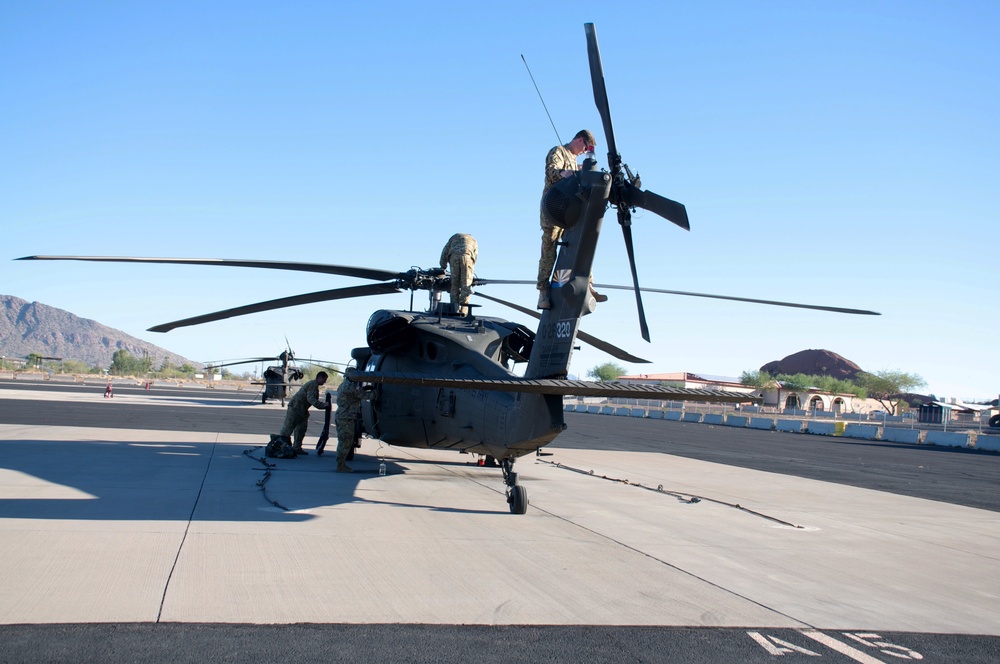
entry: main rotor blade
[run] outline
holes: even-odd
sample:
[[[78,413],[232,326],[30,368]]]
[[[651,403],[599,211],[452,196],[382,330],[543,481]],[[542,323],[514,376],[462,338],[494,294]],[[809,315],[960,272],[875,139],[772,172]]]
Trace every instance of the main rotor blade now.
[[[391,284],[371,284],[367,285],[322,291],[247,305],[159,325],[149,328],[152,332],[167,332],[176,328],[196,325],[228,318],[305,304],[372,295],[395,293],[401,291]]]
[[[643,287],[639,290],[648,292],[706,298],[763,304],[768,305],[817,310],[856,315],[882,315],[878,312],[848,308],[775,301],[701,293],[659,289]],[[595,284],[595,288],[626,290],[634,290],[628,286],[605,284]]]
[[[650,363],[650,361],[633,355],[622,349],[578,329],[577,338],[600,350],[605,352],[619,360],[634,363]],[[535,311],[507,301],[480,293],[474,292],[477,296],[502,304],[534,318],[541,319],[541,314]]]
[[[638,398],[676,401],[681,400],[723,403],[760,403],[763,399],[749,394],[731,391],[668,387],[660,385],[644,385],[627,383],[582,381],[555,379],[533,379],[514,377],[502,379],[490,378],[471,379],[418,373],[350,371],[344,377],[353,382],[403,386],[438,389],[443,388],[558,395],[563,396],[601,396],[615,398]]]
[[[649,333],[643,305],[641,297],[641,290],[638,284],[636,265],[635,263],[631,227],[629,223],[621,223],[622,229],[633,279],[634,289],[642,338],[648,342],[650,341]]]
[[[261,358],[253,358],[244,360],[218,363],[212,362],[204,362],[205,366],[209,366],[216,368],[246,364],[255,364],[259,362],[269,362],[277,360],[273,357],[263,357]]]
[[[636,207],[648,210],[670,221],[685,230],[691,231],[686,210],[684,205],[649,191],[645,191],[637,188],[630,183],[626,182],[624,191],[625,203],[628,207]]]
[[[488,279],[475,277],[472,286],[485,285],[494,285],[498,284],[511,285],[525,285],[529,284],[533,285],[537,283],[536,280],[508,280]]]
[[[349,363],[331,361],[315,359],[303,360],[296,358],[296,362],[300,364],[309,364],[323,366],[332,365],[349,366]]]
[[[588,55],[594,95],[596,105],[602,120],[605,137],[608,143],[608,162],[609,170],[614,176],[619,172],[621,159],[617,150],[605,83],[602,62],[598,45],[595,27],[593,23],[585,23]]]
[[[298,271],[349,276],[380,281],[396,279],[406,276],[398,272],[361,267],[281,261],[205,258],[162,258],[83,256],[56,256],[36,255],[19,258],[15,260],[67,260],[101,262],[196,265],[242,267]]]

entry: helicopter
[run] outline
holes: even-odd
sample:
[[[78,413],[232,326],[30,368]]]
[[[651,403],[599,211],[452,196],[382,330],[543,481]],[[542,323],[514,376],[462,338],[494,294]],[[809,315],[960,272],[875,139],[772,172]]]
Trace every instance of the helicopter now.
[[[760,400],[740,392],[570,380],[568,370],[578,340],[592,345],[619,359],[639,364],[647,361],[579,329],[582,318],[598,308],[588,284],[606,210],[615,208],[625,242],[633,286],[598,284],[594,286],[634,291],[642,338],[650,340],[641,295],[642,291],[865,315],[879,315],[873,311],[639,287],[634,255],[630,216],[637,208],[650,211],[685,230],[691,230],[684,205],[644,189],[639,178],[623,162],[616,146],[595,27],[587,22],[585,32],[593,91],[608,146],[608,170],[598,170],[596,159],[588,155],[580,169],[550,188],[541,202],[544,211],[563,231],[551,280],[550,307],[541,313],[478,291],[492,284],[532,284],[536,281],[473,279],[474,296],[503,305],[539,320],[536,330],[501,318],[474,314],[474,304],[465,311],[441,298],[450,288],[450,278],[443,269],[412,268],[404,272],[363,267],[293,262],[231,259],[68,256],[29,256],[18,260],[66,260],[220,266],[287,270],[346,276],[377,282],[298,295],[242,306],[154,326],[149,331],[160,332],[265,311],[348,298],[410,292],[409,310],[377,309],[366,325],[366,345],[354,349],[345,379],[363,384],[366,395],[362,403],[362,428],[367,435],[395,446],[442,449],[479,454],[500,462],[509,512],[524,515],[530,500],[513,467],[518,458],[538,451],[565,430],[563,396],[590,396],[742,403]],[[425,311],[414,311],[413,294],[417,291],[428,291],[429,305]]]
[[[321,366],[326,369],[342,373],[340,370],[334,369],[329,365],[342,365],[343,363],[320,360],[297,360],[286,339],[286,348],[278,356],[253,358],[206,363],[206,367],[210,369],[232,366],[277,361],[281,364],[267,366],[262,373],[263,382],[253,382],[254,385],[261,385],[265,388],[261,391],[261,403],[266,404],[269,399],[279,399],[283,407],[289,394],[289,389],[304,378],[305,374],[295,363],[300,363]]]

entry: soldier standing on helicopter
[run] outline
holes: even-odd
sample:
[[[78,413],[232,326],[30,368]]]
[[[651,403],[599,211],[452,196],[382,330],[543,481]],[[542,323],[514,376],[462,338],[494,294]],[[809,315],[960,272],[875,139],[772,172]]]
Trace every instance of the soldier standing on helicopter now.
[[[318,409],[326,409],[326,403],[320,399],[320,388],[326,383],[328,376],[327,372],[320,371],[314,380],[306,382],[289,401],[283,427],[280,435],[287,440],[291,437],[293,451],[297,455],[305,455],[309,453],[301,448],[307,430],[309,415],[308,408],[312,406]]]
[[[352,382],[345,377],[337,389],[337,407],[335,422],[338,440],[337,455],[337,467],[335,472],[354,472],[346,463],[347,456],[354,446],[355,442],[356,423],[361,414],[361,400],[363,389],[360,383]]]
[[[465,316],[468,312],[467,306],[472,292],[471,287],[474,277],[474,270],[478,252],[476,239],[468,234],[456,233],[447,242],[441,254],[440,265],[442,269],[450,268],[451,283],[450,294],[451,302],[457,313]]]
[[[572,176],[578,170],[577,157],[587,151],[592,151],[596,144],[593,134],[585,129],[578,132],[568,144],[554,146],[546,156],[544,185],[542,195],[542,200],[552,186],[564,178]],[[541,237],[541,252],[538,269],[537,288],[539,292],[538,309],[550,309],[550,282],[557,255],[557,244],[563,233],[563,228],[554,224],[547,216],[543,207],[540,213]],[[590,290],[597,302],[607,301],[607,296],[597,293],[591,284]]]

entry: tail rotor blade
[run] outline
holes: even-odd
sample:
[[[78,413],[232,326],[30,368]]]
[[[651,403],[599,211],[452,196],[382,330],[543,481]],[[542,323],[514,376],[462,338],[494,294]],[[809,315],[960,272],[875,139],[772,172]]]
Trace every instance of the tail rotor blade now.
[[[634,258],[634,254],[631,227],[629,223],[621,223],[632,275],[642,338],[648,342],[650,341],[650,337],[643,306],[640,289],[638,283],[636,266]]]
[[[601,116],[605,137],[608,143],[608,162],[610,173],[617,174],[620,170],[621,159],[617,150],[605,82],[602,63],[594,24],[586,22],[585,27],[589,63],[596,106]]]
[[[625,187],[625,204],[629,207],[636,207],[648,210],[664,218],[685,230],[690,230],[686,209],[684,205],[649,191],[643,191],[626,182]]]

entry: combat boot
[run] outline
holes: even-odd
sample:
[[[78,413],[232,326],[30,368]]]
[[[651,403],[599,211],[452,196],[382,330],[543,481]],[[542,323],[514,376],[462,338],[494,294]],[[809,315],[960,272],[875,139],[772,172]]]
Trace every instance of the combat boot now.
[[[549,298],[550,293],[549,289],[540,289],[539,292],[539,296],[538,303],[536,308],[539,309],[546,310],[551,308],[550,297]]]
[[[599,303],[608,301],[608,296],[598,292],[594,289],[592,284],[589,285],[590,294],[594,297],[595,301]]]
[[[336,466],[335,472],[342,473],[350,473],[354,470],[348,466],[344,461],[338,461],[337,468]]]
[[[309,452],[303,449],[301,443],[297,444],[299,445],[293,446],[292,450],[295,456],[304,456],[309,454]]]

